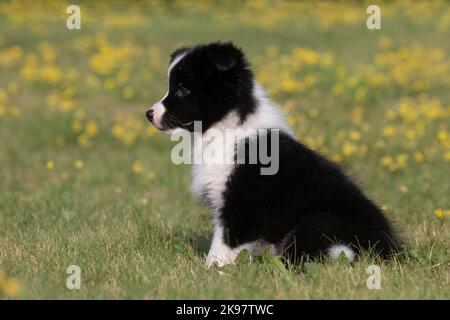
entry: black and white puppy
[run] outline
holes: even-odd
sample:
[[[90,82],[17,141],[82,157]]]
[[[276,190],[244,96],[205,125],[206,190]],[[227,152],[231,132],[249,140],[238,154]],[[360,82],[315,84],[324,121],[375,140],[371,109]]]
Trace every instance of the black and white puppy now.
[[[248,149],[249,141],[260,139],[251,135],[254,130],[262,129],[277,130],[278,136],[279,167],[276,174],[261,175],[262,162],[238,164],[232,161],[210,164],[202,163],[192,165],[192,191],[211,208],[214,221],[214,233],[210,250],[206,260],[208,266],[215,264],[219,266],[232,263],[241,250],[246,249],[256,253],[263,249],[296,263],[305,258],[317,259],[327,254],[334,258],[342,253],[351,261],[362,250],[371,250],[383,257],[388,257],[401,250],[402,246],[389,222],[382,212],[335,164],[313,151],[297,140],[283,118],[277,106],[268,99],[264,91],[256,82],[242,51],[230,43],[214,43],[176,50],[171,56],[168,74],[168,93],[147,112],[147,117],[155,127],[164,132],[172,132],[177,129],[194,131],[194,121],[202,121],[202,136],[213,130],[241,129],[232,143],[219,144],[222,151],[233,156],[241,146]]]

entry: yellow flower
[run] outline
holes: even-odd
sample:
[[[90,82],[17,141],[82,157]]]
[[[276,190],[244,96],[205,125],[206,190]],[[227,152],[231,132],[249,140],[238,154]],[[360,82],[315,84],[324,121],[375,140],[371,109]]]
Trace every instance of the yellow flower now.
[[[77,139],[78,143],[81,147],[86,148],[90,146],[91,144],[91,143],[88,136],[85,134],[81,134]]]
[[[77,170],[82,170],[84,166],[84,161],[79,159],[74,161],[74,165]]]
[[[133,164],[131,170],[132,168],[132,170],[135,174],[139,174],[140,173],[143,171],[143,167],[142,163],[138,160],[136,160]]]
[[[287,118],[287,120],[290,126],[295,126],[297,123],[297,118],[295,116],[291,115],[290,114]]]
[[[61,72],[56,66],[52,65],[45,65],[40,69],[41,77],[42,79],[51,84],[55,84],[59,82],[62,78],[62,76]]]
[[[414,140],[416,136],[416,134],[414,130],[410,129],[408,129],[405,133],[406,138],[409,140]]]
[[[450,135],[445,131],[442,130],[438,132],[438,136],[437,136],[440,143],[443,148],[450,148]]]
[[[112,128],[112,132],[113,136],[120,140],[126,145],[131,145],[139,136],[142,132],[143,123],[141,120],[131,116],[127,116],[123,117],[117,116],[114,123]]]
[[[281,81],[281,90],[285,92],[293,92],[299,89],[299,84],[295,79],[291,78],[287,78]]]
[[[104,86],[106,90],[111,91],[115,88],[116,85],[114,79],[108,79],[104,82]]]
[[[336,162],[338,162],[342,161],[342,156],[339,154],[333,154],[331,157],[332,160]]]
[[[319,57],[317,53],[310,49],[304,48],[297,48],[295,49],[294,50],[294,59],[295,59],[300,62],[304,63],[308,65],[314,65],[318,63]]]
[[[450,150],[449,150],[445,151],[445,152],[443,156],[444,161],[449,162],[450,160]]]
[[[54,169],[55,165],[53,161],[49,160],[51,161],[47,161],[46,166],[47,169],[50,170]]]
[[[392,137],[396,135],[397,131],[395,127],[391,126],[387,126],[383,128],[382,131],[383,136],[390,137]]]
[[[107,39],[104,34],[99,34],[96,40],[98,49],[96,53],[90,57],[90,65],[93,70],[100,74],[104,75],[112,73],[117,66],[122,64],[126,61],[130,60],[134,56],[137,51],[136,47],[129,43],[125,43],[119,46],[113,46]]]
[[[2,292],[7,296],[12,298],[13,297],[17,296],[20,290],[19,282],[15,279],[8,279],[4,274],[0,272],[0,292]]]
[[[157,129],[155,127],[151,126],[149,127],[148,127],[146,131],[148,136],[151,137],[155,136],[157,132]]]
[[[22,56],[23,52],[22,48],[18,46],[14,46],[3,50],[0,53],[0,66],[7,66],[12,65],[18,61]]]
[[[357,150],[357,146],[355,144],[346,142],[348,143],[345,143],[342,148],[342,154],[347,157],[353,155]]]
[[[355,130],[353,132],[352,130],[349,134],[350,138],[355,141],[356,141],[360,140],[361,136],[361,133]]]
[[[437,218],[440,219],[445,219],[449,217],[450,215],[450,210],[448,210],[436,209],[434,213]]]
[[[98,131],[98,127],[97,124],[93,121],[88,121],[86,125],[85,132],[88,137],[92,137],[96,135]]]
[[[391,156],[387,155],[386,155],[381,158],[380,163],[382,166],[389,167],[393,162],[393,160]]]
[[[424,159],[424,155],[419,151],[416,151],[414,154],[415,161],[421,163],[419,162],[423,162],[425,158]]]
[[[406,167],[408,159],[408,154],[400,154],[396,156],[396,161],[397,165],[399,168],[403,168]]]
[[[447,132],[445,131],[439,131],[438,135],[438,139],[441,141],[444,141],[448,139],[449,137]]]

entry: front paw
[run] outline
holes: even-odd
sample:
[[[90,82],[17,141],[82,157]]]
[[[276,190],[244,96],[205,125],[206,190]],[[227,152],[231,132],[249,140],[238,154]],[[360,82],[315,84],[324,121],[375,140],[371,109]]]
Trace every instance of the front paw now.
[[[225,253],[212,253],[210,252],[206,258],[206,264],[208,268],[210,268],[214,266],[218,267],[222,267],[228,264],[233,264],[236,257],[236,254],[231,250],[230,250]]]
[[[209,268],[216,266],[214,267],[221,267],[225,265],[224,261],[218,257],[217,256],[208,254],[208,255],[206,258],[206,266]]]

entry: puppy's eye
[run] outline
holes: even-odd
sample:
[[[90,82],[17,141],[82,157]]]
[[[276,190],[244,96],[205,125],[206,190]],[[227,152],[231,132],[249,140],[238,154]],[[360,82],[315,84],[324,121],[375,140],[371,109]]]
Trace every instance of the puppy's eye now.
[[[176,96],[181,98],[186,96],[190,94],[190,91],[187,89],[183,87],[180,87],[176,92],[175,94]]]

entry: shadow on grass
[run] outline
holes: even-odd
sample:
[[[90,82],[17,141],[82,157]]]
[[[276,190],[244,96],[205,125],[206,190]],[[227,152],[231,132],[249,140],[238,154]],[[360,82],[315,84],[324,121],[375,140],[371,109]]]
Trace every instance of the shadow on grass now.
[[[172,231],[173,237],[182,240],[185,244],[189,244],[193,250],[195,254],[201,257],[205,256],[208,252],[211,240],[211,236],[209,233],[202,231],[190,229],[184,229],[178,228]]]

